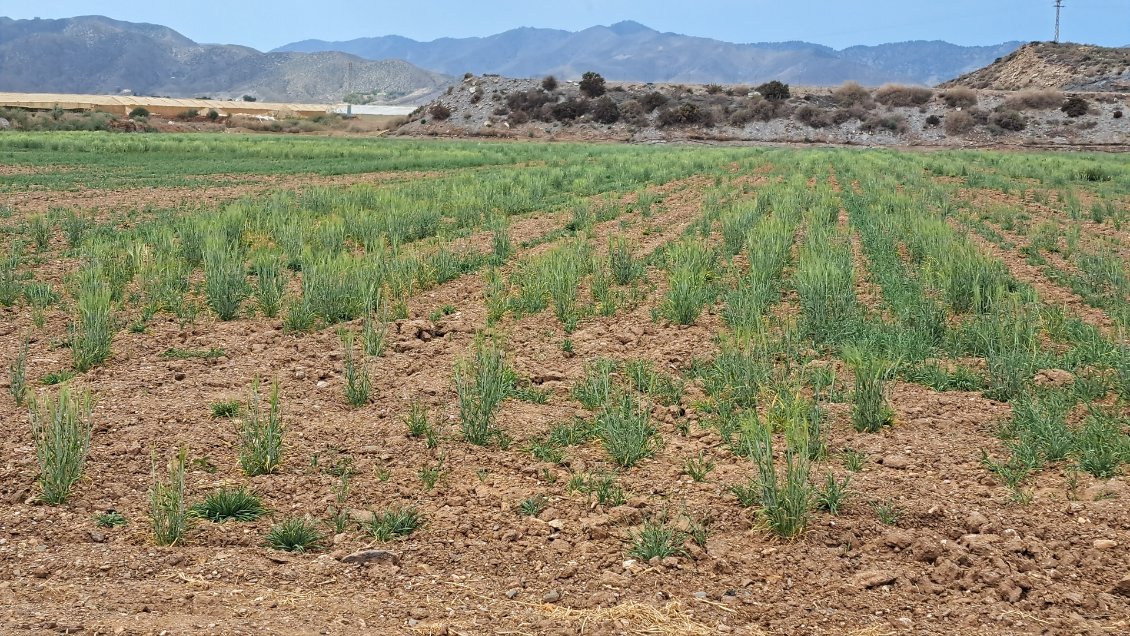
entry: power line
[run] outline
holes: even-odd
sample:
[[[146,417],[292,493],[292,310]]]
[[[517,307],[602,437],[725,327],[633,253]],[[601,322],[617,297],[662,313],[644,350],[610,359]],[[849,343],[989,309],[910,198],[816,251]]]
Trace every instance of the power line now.
[[[1054,39],[1054,43],[1059,43],[1060,39],[1060,20],[1061,10],[1063,7],[1063,0],[1056,0],[1055,4],[1056,12],[1055,34]]]

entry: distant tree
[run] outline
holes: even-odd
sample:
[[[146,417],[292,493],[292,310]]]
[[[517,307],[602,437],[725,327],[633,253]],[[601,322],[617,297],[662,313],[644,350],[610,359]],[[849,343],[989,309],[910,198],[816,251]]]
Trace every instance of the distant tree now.
[[[257,98],[251,95],[243,95],[242,97],[242,101],[247,102],[256,102]]]
[[[558,80],[552,75],[547,75],[542,81],[541,85],[544,90],[550,92],[555,91],[558,87]]]
[[[206,114],[206,118],[210,121],[214,122],[218,120],[220,115],[219,112],[214,109],[209,109]]]
[[[150,113],[147,109],[141,106],[139,106],[134,108],[129,112],[128,117],[132,119],[144,119],[149,117]]]
[[[590,71],[584,73],[580,84],[580,91],[589,97],[594,98],[602,96],[606,91],[605,80],[600,74]]]
[[[762,84],[754,89],[766,99],[773,101],[777,101],[789,99],[791,94],[789,85],[776,80],[774,80]]]

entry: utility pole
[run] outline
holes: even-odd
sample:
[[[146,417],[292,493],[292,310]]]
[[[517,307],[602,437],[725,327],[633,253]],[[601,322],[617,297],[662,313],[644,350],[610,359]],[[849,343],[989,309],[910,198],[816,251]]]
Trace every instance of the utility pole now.
[[[1060,40],[1060,20],[1061,10],[1063,7],[1063,0],[1056,0],[1055,4],[1056,12],[1055,34],[1054,38],[1054,42],[1058,44]]]

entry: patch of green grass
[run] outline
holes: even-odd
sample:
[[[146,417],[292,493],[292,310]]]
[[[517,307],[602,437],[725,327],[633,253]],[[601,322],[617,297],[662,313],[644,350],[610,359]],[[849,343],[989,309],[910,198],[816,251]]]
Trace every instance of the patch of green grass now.
[[[241,432],[240,461],[241,467],[247,476],[253,476],[276,473],[282,459],[284,429],[281,419],[281,410],[279,400],[279,387],[277,381],[273,383],[265,406],[260,389],[260,381],[257,377],[252,384],[246,415],[243,420]]]
[[[874,502],[870,505],[881,522],[886,525],[897,525],[902,513],[901,509],[897,505],[892,502]]]
[[[243,521],[252,521],[266,514],[266,510],[258,496],[243,487],[230,489],[222,488],[206,496],[204,500],[190,507],[189,511],[193,516],[215,522],[223,522],[228,520]]]
[[[482,340],[477,343],[471,358],[460,361],[455,368],[455,382],[460,408],[460,421],[464,438],[473,444],[487,445],[496,440],[504,444],[505,435],[495,422],[495,414],[502,401],[512,393],[512,374],[507,366],[502,348],[490,340]]]
[[[319,530],[316,522],[303,518],[292,518],[283,521],[272,527],[266,538],[267,546],[277,550],[291,552],[305,552],[317,549],[324,538],[324,535]]]
[[[687,538],[686,534],[665,522],[653,520],[647,520],[640,529],[631,535],[632,547],[628,550],[628,555],[645,562],[653,558],[664,558],[672,556],[688,556],[683,546]]]
[[[696,482],[704,482],[707,476],[713,469],[715,465],[713,461],[705,458],[701,452],[696,457],[686,458],[684,461],[683,472],[689,476]]]
[[[391,509],[374,515],[373,519],[368,523],[368,531],[374,538],[380,541],[389,541],[399,537],[407,536],[413,532],[422,524],[423,520],[417,509],[410,506],[404,506]]]
[[[866,464],[868,459],[866,453],[849,448],[843,448],[841,455],[843,464],[846,469],[852,472],[860,472]]]
[[[113,510],[110,510],[100,513],[95,516],[95,522],[98,527],[105,528],[113,528],[126,525],[127,521],[125,517],[119,512]]]
[[[518,512],[523,516],[536,516],[542,512],[548,505],[548,499],[542,495],[528,497],[518,504]]]
[[[834,515],[838,514],[848,493],[848,487],[850,480],[850,476],[845,476],[842,481],[837,481],[833,473],[829,472],[826,476],[824,485],[816,491],[815,495],[816,505],[818,509],[827,511]]]
[[[646,405],[639,402],[630,396],[624,395],[617,402],[607,407],[598,415],[596,426],[597,434],[609,455],[618,466],[625,468],[631,468],[644,459],[653,455],[661,443],[658,437],[658,432],[651,422],[649,410]]]
[[[242,409],[242,405],[239,400],[230,400],[226,401],[218,401],[211,404],[210,409],[213,417],[218,419],[225,418],[229,419],[238,417]]]
[[[428,448],[435,448],[438,444],[439,439],[438,434],[433,424],[429,421],[428,416],[427,407],[422,403],[418,401],[414,401],[411,406],[409,412],[405,417],[405,423],[411,437],[424,439]]]

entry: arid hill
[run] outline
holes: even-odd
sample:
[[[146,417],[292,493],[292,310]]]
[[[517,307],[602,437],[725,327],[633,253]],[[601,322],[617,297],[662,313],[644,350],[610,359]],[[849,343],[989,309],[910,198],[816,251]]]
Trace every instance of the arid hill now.
[[[1088,45],[1033,42],[983,68],[944,83],[940,87],[963,86],[976,89],[1006,90],[1010,91],[1049,88],[1061,90],[1107,92],[1130,92],[1130,48],[1110,48]]]

